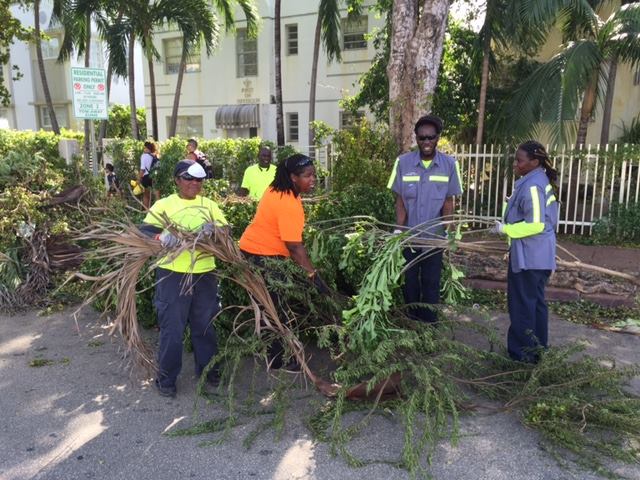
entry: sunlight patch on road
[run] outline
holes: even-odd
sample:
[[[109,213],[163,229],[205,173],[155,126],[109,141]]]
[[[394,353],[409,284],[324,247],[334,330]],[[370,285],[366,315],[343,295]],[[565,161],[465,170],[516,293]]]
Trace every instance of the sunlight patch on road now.
[[[304,440],[300,439],[295,442],[285,453],[276,470],[273,476],[273,480],[309,480],[315,478],[314,472],[316,465],[314,457],[314,443],[309,440]]]
[[[34,341],[40,339],[43,335],[23,335],[4,342],[0,343],[0,355],[11,355],[19,353],[23,353],[31,347]]]
[[[59,434],[60,442],[49,451],[31,460],[25,461],[3,473],[3,480],[21,480],[26,478],[30,478],[55,466],[70,457],[83,446],[104,432],[106,428],[103,423],[104,417],[102,411],[98,411],[85,414],[80,414],[72,418],[62,434]]]

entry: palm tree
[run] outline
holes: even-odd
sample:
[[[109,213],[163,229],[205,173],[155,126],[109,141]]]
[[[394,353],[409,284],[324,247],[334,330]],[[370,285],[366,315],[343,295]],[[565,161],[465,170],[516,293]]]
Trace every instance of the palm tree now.
[[[616,76],[617,76],[618,59],[615,55],[610,59],[608,61],[608,69],[607,84],[603,110],[603,117],[601,131],[600,145],[605,145],[609,143],[609,138],[612,110],[613,100],[615,89]],[[620,5],[625,5],[632,2],[629,0],[622,0]]]
[[[484,135],[484,123],[486,112],[486,104],[487,94],[490,78],[490,66],[493,62],[493,56],[496,51],[506,51],[511,53],[520,50],[524,50],[528,53],[542,45],[546,38],[544,30],[538,29],[522,28],[521,16],[518,7],[518,0],[487,0],[483,25],[478,35],[477,50],[482,55],[481,68],[481,78],[479,98],[477,127],[475,140],[477,145],[482,144]]]
[[[211,54],[219,39],[219,25],[216,17],[211,10],[209,3],[205,0],[184,0],[177,2],[170,0],[165,0],[175,8],[175,14],[171,14],[172,23],[175,23],[183,35],[183,45],[181,61],[176,82],[176,87],[168,136],[175,136],[177,125],[177,121],[182,84],[188,56],[197,46],[205,44],[207,56]],[[256,9],[252,0],[215,0],[216,10],[223,15],[226,32],[233,31],[235,24],[235,17],[233,11],[235,4],[239,5],[243,12],[247,22],[247,34],[254,37],[257,33],[258,17]]]
[[[620,6],[604,21],[599,18],[594,8],[588,9],[583,2],[574,2],[560,11],[561,28],[565,41],[559,52],[533,72],[514,95],[505,116],[506,124],[516,131],[530,131],[533,124],[536,135],[547,133],[551,140],[563,143],[574,137],[577,148],[585,144],[588,126],[596,105],[602,98],[603,91],[602,87],[608,79],[612,60],[636,66],[640,61],[640,3],[634,3]],[[547,8],[537,13],[534,6],[530,13],[532,19],[542,19],[551,12],[546,1]],[[596,9],[600,2],[593,1]]]
[[[57,135],[61,134],[59,126],[53,105],[48,84],[44,63],[42,52],[41,40],[40,15],[40,0],[34,0],[33,4],[34,10],[34,38],[38,68],[43,89],[43,92],[49,113],[52,130]]]
[[[78,56],[84,55],[84,68],[90,67],[90,61],[92,29],[93,20],[104,27],[105,23],[103,12],[104,0],[55,0],[53,14],[61,23],[64,28],[64,36],[58,60],[62,62],[68,59],[74,50],[77,50]],[[91,120],[84,120],[84,154],[87,164],[90,157],[91,133]]]
[[[341,23],[339,5],[339,0],[320,0],[315,30],[312,66],[310,85],[309,106],[309,130],[308,137],[310,146],[314,146],[315,140],[314,132],[312,125],[315,120],[315,112],[318,62],[321,40],[329,62],[334,60],[341,61],[341,52],[340,39]]]
[[[275,44],[275,75],[276,119],[277,141],[277,146],[284,146],[285,142],[282,100],[282,84],[281,61],[281,0],[275,0],[274,26]]]

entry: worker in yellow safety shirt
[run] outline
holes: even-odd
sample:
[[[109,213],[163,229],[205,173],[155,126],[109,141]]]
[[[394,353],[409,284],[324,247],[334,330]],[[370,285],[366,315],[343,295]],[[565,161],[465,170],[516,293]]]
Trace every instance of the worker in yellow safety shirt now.
[[[258,163],[250,166],[245,171],[241,186],[238,191],[239,196],[248,196],[254,200],[259,201],[269,185],[274,181],[277,166],[272,164],[272,154],[271,149],[267,146],[261,146],[258,155]]]

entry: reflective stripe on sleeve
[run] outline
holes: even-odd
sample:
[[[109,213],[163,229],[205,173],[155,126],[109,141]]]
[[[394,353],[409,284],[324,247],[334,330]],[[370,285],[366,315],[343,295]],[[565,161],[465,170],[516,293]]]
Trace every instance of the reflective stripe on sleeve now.
[[[461,191],[463,190],[462,177],[461,178],[460,167],[459,163],[456,159],[455,164],[455,168],[457,177]]]
[[[540,223],[541,221],[540,203],[538,191],[536,186],[531,186],[530,191],[532,202],[533,214],[532,223]]]
[[[552,187],[549,183],[545,188],[545,193],[549,193],[552,189]]]
[[[519,222],[517,223],[504,225],[504,233],[510,238],[518,239],[531,236],[536,235],[544,231],[544,223],[535,223]]]
[[[555,195],[551,195],[547,200],[546,202],[546,206],[548,206],[552,204],[552,203],[556,201],[556,199]]]
[[[389,180],[387,186],[388,189],[392,189],[392,187],[396,177],[399,160],[399,156],[395,161]]]

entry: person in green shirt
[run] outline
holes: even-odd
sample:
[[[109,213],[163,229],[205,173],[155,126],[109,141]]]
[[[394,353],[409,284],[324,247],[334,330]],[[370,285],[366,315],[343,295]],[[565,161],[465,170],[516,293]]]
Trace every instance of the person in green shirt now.
[[[250,166],[245,171],[241,186],[238,191],[238,196],[249,196],[254,200],[259,201],[267,188],[273,181],[275,177],[276,166],[272,164],[272,154],[271,149],[267,146],[262,146],[259,151],[258,158],[258,163]]]
[[[160,331],[158,354],[158,372],[155,384],[161,396],[176,397],[176,381],[182,367],[183,337],[187,324],[191,325],[191,336],[194,354],[196,375],[200,376],[217,352],[217,339],[212,320],[219,311],[218,282],[215,273],[215,258],[203,252],[186,250],[176,256],[169,251],[179,245],[180,240],[165,227],[164,216],[168,218],[175,228],[189,232],[201,231],[203,235],[212,235],[214,227],[228,224],[217,203],[200,195],[206,171],[194,160],[180,160],[174,170],[174,178],[178,192],[157,201],[149,210],[140,228],[143,233],[158,240],[169,252],[157,262],[154,304],[157,312]],[[210,385],[217,385],[219,378],[217,368],[207,374],[207,380]]]

